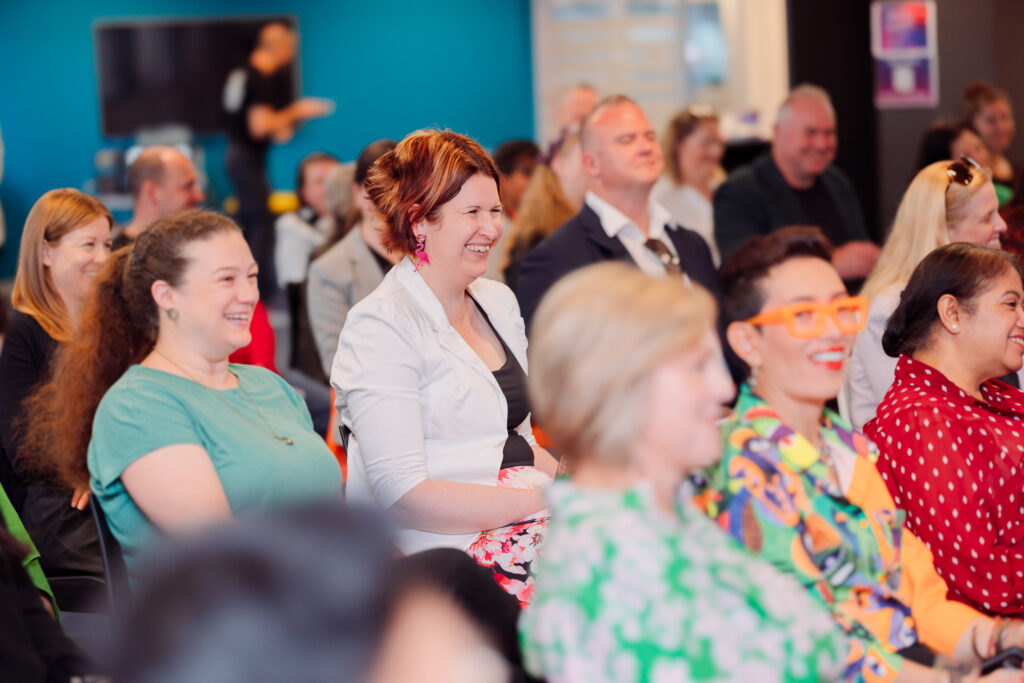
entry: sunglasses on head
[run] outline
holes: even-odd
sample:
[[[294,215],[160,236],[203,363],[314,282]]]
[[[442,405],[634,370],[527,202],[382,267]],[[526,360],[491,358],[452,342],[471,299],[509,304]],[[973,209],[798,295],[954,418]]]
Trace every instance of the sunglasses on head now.
[[[972,182],[973,178],[972,168],[980,171],[981,167],[975,160],[965,155],[961,155],[959,160],[952,162],[947,168],[946,173],[949,179],[950,185],[954,182],[962,185],[967,186]]]

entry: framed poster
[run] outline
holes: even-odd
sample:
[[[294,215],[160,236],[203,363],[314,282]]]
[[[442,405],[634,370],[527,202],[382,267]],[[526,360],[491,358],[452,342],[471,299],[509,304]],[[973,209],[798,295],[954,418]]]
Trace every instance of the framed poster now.
[[[904,108],[935,107],[938,102],[938,53],[936,25],[936,8],[933,0],[874,0],[871,5],[871,27],[872,53],[875,64],[875,103],[878,108]]]

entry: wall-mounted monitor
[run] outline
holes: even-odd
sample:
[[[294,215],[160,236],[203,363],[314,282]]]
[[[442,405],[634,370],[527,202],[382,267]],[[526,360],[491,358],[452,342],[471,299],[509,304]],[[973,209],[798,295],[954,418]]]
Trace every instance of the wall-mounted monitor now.
[[[108,137],[134,136],[139,130],[182,125],[195,133],[206,134],[224,132],[227,126],[227,113],[223,106],[224,85],[232,70],[245,65],[254,46],[260,29],[270,21],[279,21],[297,29],[297,19],[292,15],[194,18],[169,18],[153,20],[100,20],[94,23],[93,32],[103,134]],[[299,88],[297,60],[291,82]]]

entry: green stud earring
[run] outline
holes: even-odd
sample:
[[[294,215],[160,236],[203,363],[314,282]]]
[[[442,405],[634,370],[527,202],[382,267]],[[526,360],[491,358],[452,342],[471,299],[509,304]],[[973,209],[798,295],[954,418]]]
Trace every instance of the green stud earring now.
[[[179,314],[178,310],[175,308],[169,308],[167,311],[168,319],[175,320],[178,318]]]

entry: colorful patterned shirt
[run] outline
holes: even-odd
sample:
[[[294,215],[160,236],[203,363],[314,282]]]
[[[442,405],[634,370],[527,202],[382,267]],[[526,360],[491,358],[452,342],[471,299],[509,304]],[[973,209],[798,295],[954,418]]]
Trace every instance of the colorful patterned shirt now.
[[[879,406],[876,418],[865,425],[865,432],[881,447],[880,471],[895,501],[907,514],[907,528],[926,543],[935,556],[937,570],[949,583],[951,596],[988,613],[1015,616],[1024,611],[1024,441],[1024,393],[997,380],[985,381],[980,388],[984,401],[976,400],[930,365],[902,356],[896,368],[895,380]]]
[[[805,438],[783,423],[773,409],[744,385],[734,413],[723,428],[724,457],[709,473],[696,500],[701,508],[747,548],[799,580],[823,604],[852,639],[847,677],[873,681],[894,680],[903,662],[897,652],[920,642],[949,655],[969,623],[980,615],[976,611],[946,599],[946,585],[933,568],[931,554],[915,536],[903,528],[904,513],[896,508],[875,466],[877,448],[835,413],[825,410],[820,431],[826,458]]]
[[[548,489],[552,517],[543,548],[535,565],[535,591],[533,603],[520,620],[524,656],[528,670],[555,683],[723,681],[804,681],[833,680],[841,671],[848,647],[843,635],[830,618],[795,582],[741,550],[687,502],[673,516],[658,508],[648,485],[619,491],[582,488],[560,480]]]

